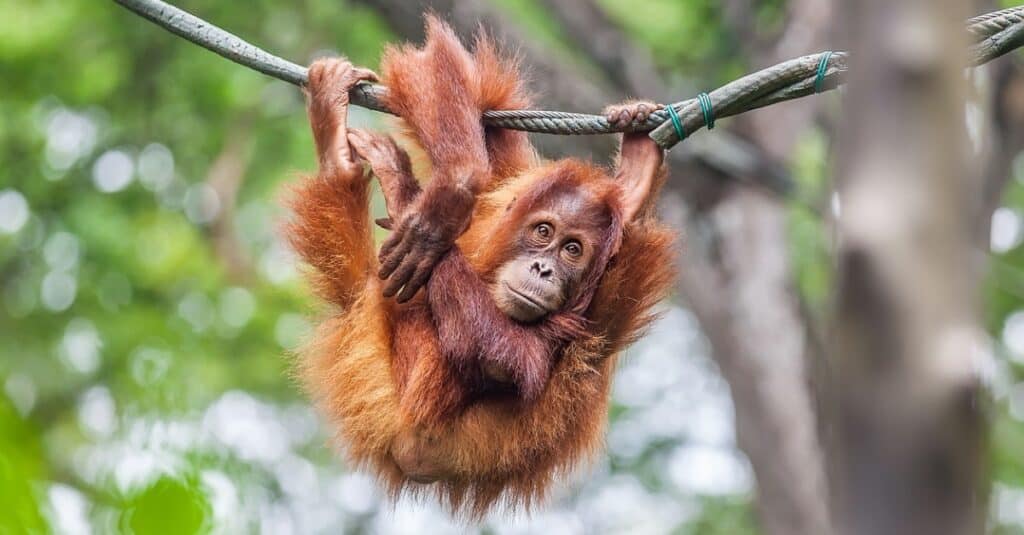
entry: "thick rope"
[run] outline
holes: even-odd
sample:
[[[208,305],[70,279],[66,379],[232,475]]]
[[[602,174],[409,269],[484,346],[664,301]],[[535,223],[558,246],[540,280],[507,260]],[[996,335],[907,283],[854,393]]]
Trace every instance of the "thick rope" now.
[[[840,87],[844,83],[848,58],[844,51],[806,56],[787,61],[746,76],[709,93],[705,107],[713,109],[715,118],[725,118],[780,102],[791,100]],[[646,122],[621,128],[611,125],[603,116],[555,111],[529,110],[490,111],[484,113],[484,123],[488,126],[559,135],[580,135],[622,132],[647,132],[662,147],[668,149],[705,125],[705,114],[698,98],[672,103],[682,129],[675,128],[667,110],[661,110],[650,115]],[[278,79],[300,86],[307,84],[307,69],[269,53],[218,27],[160,0],[113,0],[123,6],[173,33],[235,62]],[[969,50],[970,66],[981,65],[1024,45],[1024,5],[974,17],[966,22],[966,29],[973,42]],[[351,104],[378,111],[392,113],[382,102],[388,88],[378,84],[362,84],[350,91]]]

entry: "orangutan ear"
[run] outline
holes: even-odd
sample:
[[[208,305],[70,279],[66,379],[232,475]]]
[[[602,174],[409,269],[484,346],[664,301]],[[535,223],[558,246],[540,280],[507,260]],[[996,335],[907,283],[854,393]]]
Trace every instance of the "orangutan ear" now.
[[[615,179],[622,191],[620,201],[623,211],[623,219],[628,222],[633,220],[642,213],[655,189],[655,185],[663,164],[663,150],[644,133],[623,134]]]

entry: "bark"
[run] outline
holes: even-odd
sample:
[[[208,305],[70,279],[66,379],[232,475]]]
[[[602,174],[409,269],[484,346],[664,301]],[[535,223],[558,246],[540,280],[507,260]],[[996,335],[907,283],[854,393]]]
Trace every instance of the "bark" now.
[[[968,10],[962,0],[866,0],[844,3],[844,19],[850,32],[853,58],[861,58],[851,71],[839,172],[843,214],[839,222],[838,291],[829,349],[836,365],[831,387],[835,433],[828,452],[833,476],[834,517],[840,533],[884,535],[910,533],[949,534],[981,533],[983,522],[981,437],[985,426],[977,402],[976,358],[984,338],[977,321],[977,280],[971,234],[979,186],[971,180],[965,163],[964,96],[965,42],[960,28]]]

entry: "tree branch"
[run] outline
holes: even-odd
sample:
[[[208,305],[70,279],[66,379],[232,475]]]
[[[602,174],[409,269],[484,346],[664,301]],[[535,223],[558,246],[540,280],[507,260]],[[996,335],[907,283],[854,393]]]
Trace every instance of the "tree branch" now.
[[[216,194],[220,204],[219,209],[214,219],[210,222],[209,231],[215,254],[225,265],[232,280],[239,281],[246,281],[252,275],[252,262],[238,237],[234,222],[239,191],[245,178],[249,165],[249,154],[252,128],[249,123],[253,120],[247,114],[243,114],[236,127],[231,129],[235,134],[228,137],[222,150],[210,165],[205,182]]]
[[[544,0],[544,4],[555,16],[572,41],[583,49],[587,54],[617,86],[623,88],[630,94],[636,96],[641,95],[653,101],[660,101],[668,96],[650,53],[633,43],[593,0]]]

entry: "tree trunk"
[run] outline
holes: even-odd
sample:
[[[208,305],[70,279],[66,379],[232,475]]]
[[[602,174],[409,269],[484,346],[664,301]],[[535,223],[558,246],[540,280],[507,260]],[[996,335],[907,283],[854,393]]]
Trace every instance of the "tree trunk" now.
[[[966,44],[962,27],[967,5],[963,0],[866,0],[842,3],[854,58],[841,140],[838,290],[830,349],[834,362],[832,420],[836,425],[829,450],[833,479],[834,516],[840,534],[980,534],[983,525],[982,460],[983,421],[977,401],[979,387],[975,372],[985,338],[977,323],[977,254],[971,243],[972,220],[980,188],[969,180],[966,163],[964,53]]]
[[[712,347],[716,361],[730,388],[735,407],[737,444],[748,457],[757,480],[756,504],[760,527],[769,535],[807,534],[822,535],[830,532],[823,465],[806,365],[807,355],[815,352],[803,318],[800,299],[792,283],[783,212],[776,197],[748,186],[740,186],[723,199],[706,218],[706,228],[689,228],[687,246],[681,253],[681,275],[678,287],[698,319]],[[706,231],[716,235],[710,240],[697,237]],[[716,243],[714,250],[703,250],[710,241]],[[675,214],[663,213],[671,221]]]

